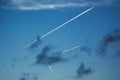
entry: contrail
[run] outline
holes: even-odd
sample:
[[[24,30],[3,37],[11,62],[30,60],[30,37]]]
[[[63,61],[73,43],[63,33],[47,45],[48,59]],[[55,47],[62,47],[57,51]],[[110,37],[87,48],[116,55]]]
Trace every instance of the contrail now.
[[[36,40],[33,41],[25,46],[23,47],[26,48],[35,43],[36,42],[38,41]]]
[[[92,9],[94,7],[92,7],[83,12],[79,14],[71,19],[64,23],[52,30],[40,37],[40,39],[41,39],[47,36],[55,31],[60,28],[74,20],[80,16],[86,13]]]
[[[54,72],[53,67],[52,69],[51,65],[48,65],[49,68],[51,72]]]
[[[59,29],[72,21],[86,13],[93,9],[93,7],[92,7],[88,9],[74,17],[60,25],[60,26],[57,27],[47,33],[40,37],[40,39],[42,39],[46,37],[55,31]],[[38,40],[35,40],[25,46],[24,48],[28,47],[32,44],[36,42]]]
[[[79,46],[75,46],[71,48],[65,50],[60,53],[63,53],[63,55],[67,55],[64,53],[66,53],[79,48],[83,46],[77,45]]]
[[[81,47],[80,45],[78,46],[76,46],[69,49],[67,49],[61,52],[64,53],[65,53],[73,50]]]

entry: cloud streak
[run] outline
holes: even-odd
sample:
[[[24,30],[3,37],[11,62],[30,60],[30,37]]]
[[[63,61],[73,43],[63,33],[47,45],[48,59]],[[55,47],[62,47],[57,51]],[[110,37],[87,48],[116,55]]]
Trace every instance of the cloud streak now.
[[[2,0],[1,3],[2,1],[2,5],[1,7],[12,9],[27,10],[40,10],[44,9],[42,10],[46,9],[48,10],[55,9],[66,8],[81,7],[79,8],[84,7],[96,6],[100,5],[98,6],[103,5],[117,4],[120,3],[120,1],[118,0],[65,0],[67,1],[63,0]],[[4,5],[5,4],[7,5]]]
[[[22,10],[40,10],[47,9],[48,11],[48,9],[52,10],[53,9],[64,8],[77,7],[84,7],[90,4],[88,3],[83,3],[79,4],[75,3],[71,3],[63,4],[65,3],[59,4],[43,4],[35,3],[31,6],[20,6],[19,9]]]
[[[12,5],[10,6],[7,6],[1,5],[7,8],[17,9],[22,10],[35,10],[50,9],[54,9],[63,8],[78,7],[85,7],[91,4],[90,3],[90,2],[75,1],[69,1],[71,0],[66,1],[62,0],[57,1],[55,0],[49,0],[47,1],[43,0],[45,1],[41,0],[37,1],[39,0],[9,0],[9,5],[10,4]],[[7,2],[4,1],[4,3],[7,3],[7,4],[8,5],[8,4]]]

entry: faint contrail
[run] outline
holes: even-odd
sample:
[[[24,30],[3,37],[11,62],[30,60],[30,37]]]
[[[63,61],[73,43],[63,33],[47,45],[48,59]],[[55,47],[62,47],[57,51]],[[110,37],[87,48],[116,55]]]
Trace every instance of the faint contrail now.
[[[25,46],[23,47],[25,48],[29,47],[31,45],[36,42],[38,41],[36,40],[33,41]]]
[[[48,65],[49,68],[51,72],[54,72],[53,67],[52,69],[51,65]]]
[[[40,39],[44,38],[52,33],[57,30],[69,23],[79,17],[93,9],[93,7],[92,7],[88,9],[74,17],[69,20],[65,22],[59,26],[55,28],[47,33],[40,37]],[[38,40],[35,40],[25,46],[24,48],[28,47],[32,44],[36,42]]]
[[[73,50],[81,47],[80,45],[73,47],[65,50],[61,52],[64,53],[65,53]]]
[[[63,55],[66,55],[65,53],[72,51],[72,50],[77,49],[83,46],[78,45],[78,46],[74,46],[74,47],[67,49],[61,52],[61,53],[63,53]],[[68,54],[67,55],[68,55]]]

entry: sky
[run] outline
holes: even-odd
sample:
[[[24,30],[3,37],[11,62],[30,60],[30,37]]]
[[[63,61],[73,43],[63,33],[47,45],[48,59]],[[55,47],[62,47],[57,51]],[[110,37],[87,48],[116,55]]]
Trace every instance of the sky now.
[[[0,80],[120,80],[120,23],[120,0],[58,0],[60,1],[54,0],[1,0],[0,3],[0,61]],[[41,36],[45,35],[45,34],[73,18],[79,14],[91,8],[91,10],[73,20],[45,37],[41,39]],[[29,44],[29,46],[24,47]]]

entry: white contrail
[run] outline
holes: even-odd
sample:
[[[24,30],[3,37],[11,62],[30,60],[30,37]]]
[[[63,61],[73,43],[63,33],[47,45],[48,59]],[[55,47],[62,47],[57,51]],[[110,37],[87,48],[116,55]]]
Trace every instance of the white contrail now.
[[[64,53],[65,53],[73,50],[81,47],[80,45],[73,47],[65,50],[61,52]]]
[[[25,46],[23,47],[26,48],[35,43],[36,42],[38,41],[36,40],[33,41]]]
[[[79,14],[71,19],[64,23],[52,30],[40,37],[40,39],[41,39],[47,36],[58,29],[69,23],[77,18],[82,15],[86,13],[92,9],[94,7],[92,7],[83,12]]]
[[[57,27],[47,33],[40,37],[40,39],[44,38],[52,33],[62,27],[74,20],[79,17],[93,9],[93,7],[90,8],[81,13],[69,20]],[[36,42],[38,40],[35,40],[25,46],[24,48],[28,47],[32,44]]]
[[[49,68],[51,72],[54,72],[53,67],[52,69],[51,65],[48,65]]]

